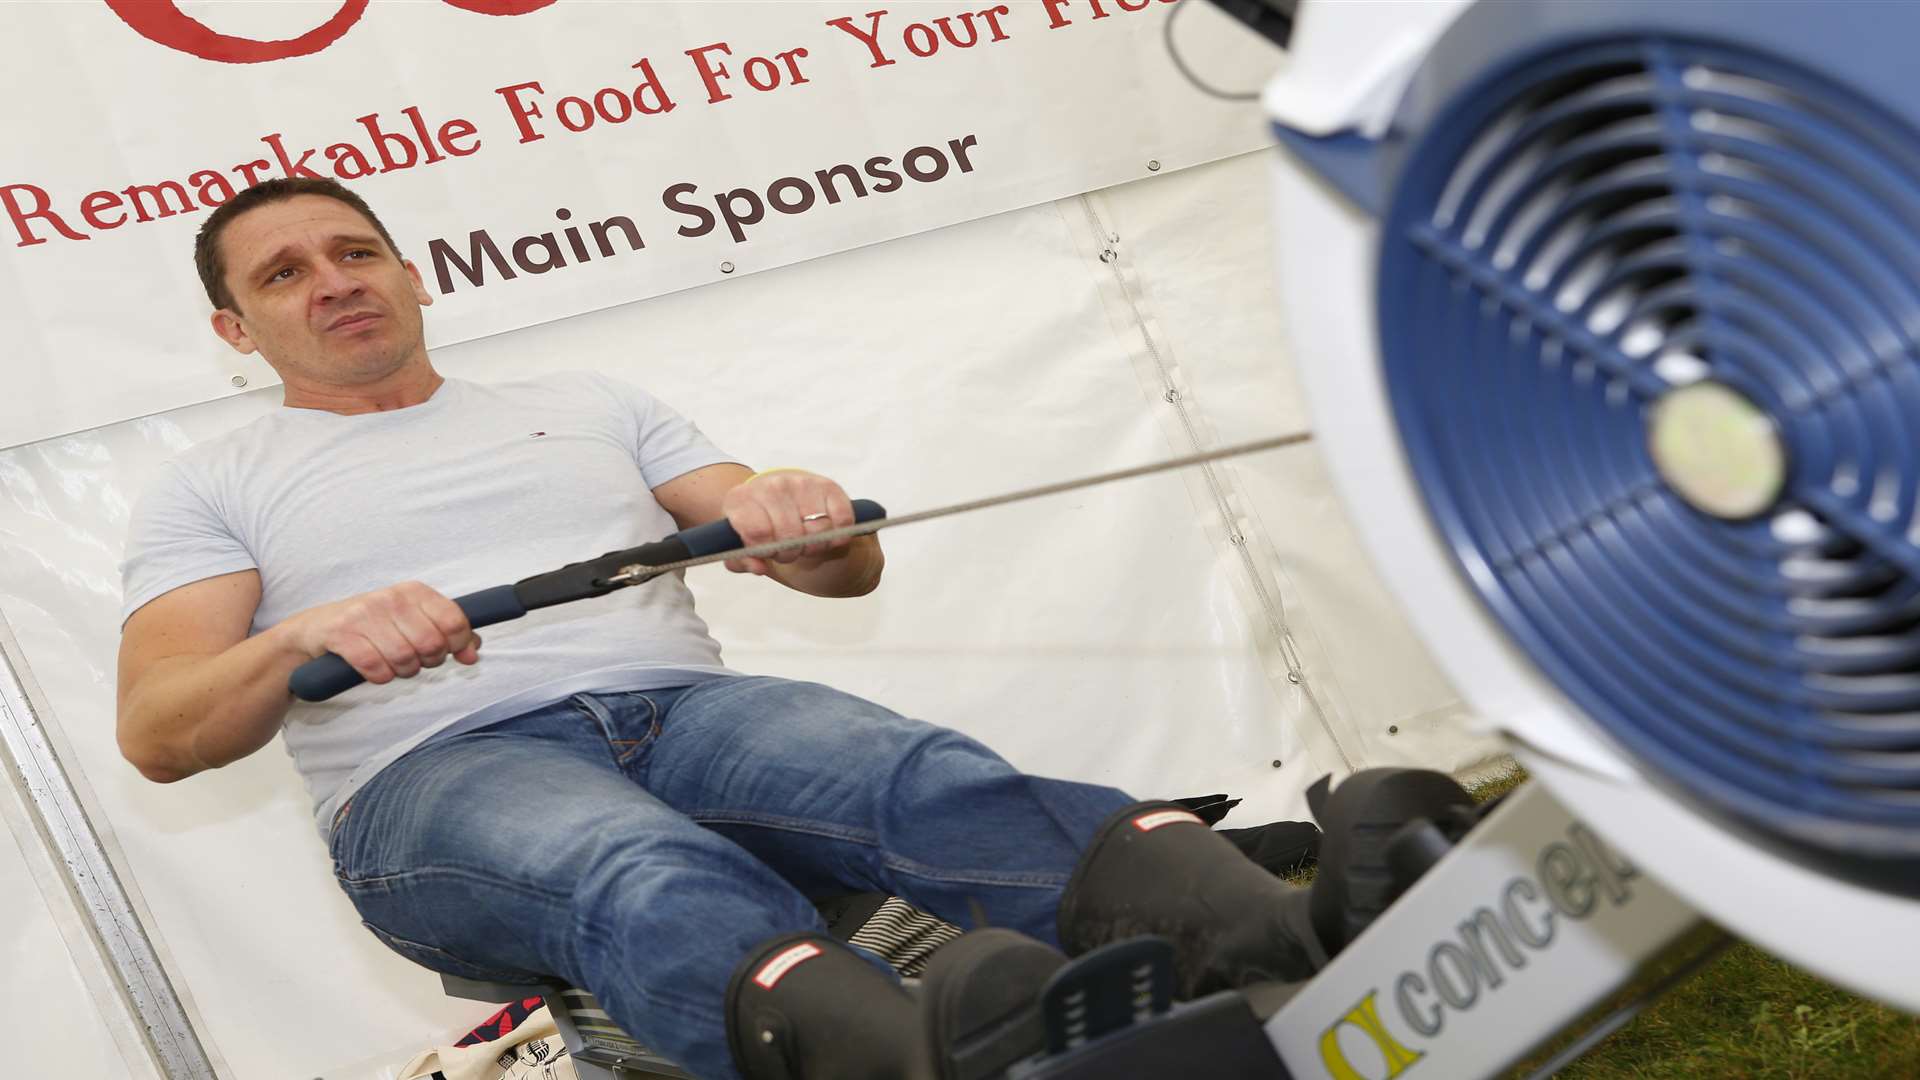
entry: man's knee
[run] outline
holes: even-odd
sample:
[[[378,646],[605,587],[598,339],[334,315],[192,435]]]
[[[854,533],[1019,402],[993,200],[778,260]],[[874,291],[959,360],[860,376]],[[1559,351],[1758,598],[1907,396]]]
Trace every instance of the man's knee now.
[[[691,691],[668,715],[654,761],[686,755],[707,761],[734,755],[840,769],[863,759],[899,755],[936,727],[901,715],[873,702],[822,684],[758,677],[715,681]]]

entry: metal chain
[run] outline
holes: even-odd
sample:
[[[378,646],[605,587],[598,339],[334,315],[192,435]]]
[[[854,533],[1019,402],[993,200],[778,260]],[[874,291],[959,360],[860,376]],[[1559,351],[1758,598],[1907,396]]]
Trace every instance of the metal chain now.
[[[639,564],[624,566],[604,581],[610,585],[635,585],[673,571],[727,560],[764,556],[816,544],[875,533],[883,529],[950,516],[1206,463],[1216,460],[1301,444],[1313,438],[1310,431],[1245,443],[1150,464],[1040,486],[900,516],[881,519],[824,531],[799,538],[772,542],[654,566]]]

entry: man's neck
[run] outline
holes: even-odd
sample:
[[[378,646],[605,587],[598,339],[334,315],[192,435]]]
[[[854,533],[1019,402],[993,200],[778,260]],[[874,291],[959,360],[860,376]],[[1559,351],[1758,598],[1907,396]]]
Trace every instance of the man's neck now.
[[[288,383],[284,386],[283,407],[314,409],[347,415],[396,410],[422,404],[432,397],[445,380],[429,364],[411,365],[375,383],[351,386],[299,383]]]

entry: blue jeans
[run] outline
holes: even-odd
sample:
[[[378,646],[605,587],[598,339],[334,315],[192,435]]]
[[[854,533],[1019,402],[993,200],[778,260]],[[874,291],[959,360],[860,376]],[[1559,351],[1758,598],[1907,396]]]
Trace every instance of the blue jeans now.
[[[674,689],[579,695],[493,725],[424,744],[379,772],[337,814],[329,840],[337,878],[371,931],[397,952],[436,971],[501,982],[553,976],[594,992],[614,1019],[640,1039],[702,1078],[736,1077],[725,1039],[724,996],[730,974],[751,948],[779,934],[825,927],[809,898],[862,890],[893,893],[951,922],[971,926],[975,904],[988,922],[1057,943],[1054,922],[1063,885],[1099,823],[1132,800],[1115,789],[1023,775],[976,741],[822,686],[770,678],[725,677]]]

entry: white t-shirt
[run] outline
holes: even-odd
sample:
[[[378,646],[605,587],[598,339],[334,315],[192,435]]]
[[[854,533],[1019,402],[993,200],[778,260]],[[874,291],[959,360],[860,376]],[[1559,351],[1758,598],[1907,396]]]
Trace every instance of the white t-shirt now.
[[[354,415],[284,407],[224,436],[197,445],[168,465],[134,510],[123,568],[124,618],[165,592],[212,576],[257,568],[263,591],[252,634],[310,607],[407,580],[418,580],[451,597],[504,584],[606,552],[657,540],[679,528],[649,490],[700,467],[731,461],[682,416],[637,388],[591,373],[565,373],[522,382],[484,385],[449,379],[417,407]],[[583,691],[664,687],[729,674],[679,574],[605,596],[551,607],[487,629],[478,665],[447,664],[383,686],[362,685],[323,703],[295,702],[282,727],[284,742],[309,790],[323,836],[337,807],[378,770],[435,734],[479,726]]]

